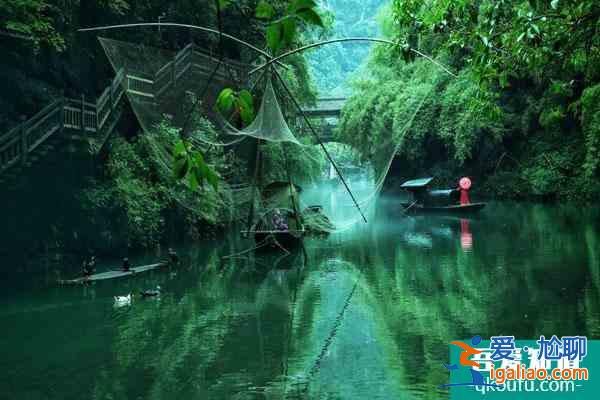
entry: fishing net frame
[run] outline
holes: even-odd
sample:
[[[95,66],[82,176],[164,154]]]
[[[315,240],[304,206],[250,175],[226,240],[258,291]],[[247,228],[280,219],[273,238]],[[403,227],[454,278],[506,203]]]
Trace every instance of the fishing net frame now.
[[[266,59],[264,63],[249,71],[248,77],[253,77],[258,72],[262,72],[251,84],[251,90],[255,91],[261,81],[265,80],[265,87],[258,112],[252,123],[244,128],[237,128],[230,122],[217,113],[219,132],[236,138],[228,141],[211,142],[193,129],[188,129],[192,113],[203,101],[219,70],[224,64],[231,82],[236,82],[234,75],[229,63],[224,63],[224,56],[221,48],[217,64],[205,82],[204,88],[197,94],[179,131],[195,146],[231,147],[239,144],[249,137],[262,141],[293,146],[304,156],[317,162],[319,158],[314,155],[311,148],[318,145],[335,170],[345,190],[352,201],[349,203],[337,202],[334,208],[352,207],[357,210],[362,220],[368,222],[364,210],[371,209],[383,187],[384,182],[400,144],[394,142],[394,137],[388,137],[383,147],[391,149],[379,177],[374,177],[374,184],[371,191],[360,198],[356,197],[337,164],[277,69],[281,67],[288,68],[281,62],[284,58],[309,49],[333,43],[349,41],[374,42],[396,45],[396,43],[385,39],[371,38],[340,38],[311,44],[289,51],[276,57],[271,56],[267,52],[219,30],[191,25],[172,23],[139,23],[87,29],[92,30],[160,26],[193,29],[220,35],[220,48],[224,37],[244,45]],[[283,115],[273,83],[282,88],[311,134],[316,143],[307,145],[298,140],[289,127]],[[261,195],[256,196],[257,181],[247,184],[231,185],[232,197],[238,197],[233,203],[251,203],[250,209],[264,207]],[[332,225],[328,220],[322,227],[323,232],[336,232],[353,227],[359,218],[347,218],[343,221],[335,221]],[[416,106],[404,125],[403,132],[408,130],[431,91],[418,98]],[[169,152],[156,146],[156,154],[161,157],[163,167],[168,169],[172,158]],[[416,54],[425,58],[451,75],[456,76],[451,71],[430,57],[415,49],[410,49]],[[298,204],[294,204],[294,211],[299,214],[303,207],[310,208],[310,202],[301,197]],[[288,153],[284,150],[284,161],[287,178],[291,185],[292,179],[289,168]],[[140,111],[135,113],[145,131],[149,130]],[[112,66],[116,72],[119,67],[107,50]],[[236,87],[242,87],[238,80]]]

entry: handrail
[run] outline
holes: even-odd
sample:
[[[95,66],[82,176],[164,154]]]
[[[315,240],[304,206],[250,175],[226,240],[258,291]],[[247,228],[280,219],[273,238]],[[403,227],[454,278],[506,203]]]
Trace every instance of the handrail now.
[[[162,67],[155,73],[155,77],[156,77],[169,68],[173,62],[174,61],[171,61],[167,63]]]
[[[186,52],[190,51],[192,49],[193,45],[193,43],[190,43],[187,45],[182,49],[175,55],[174,60],[176,61],[184,56]]]
[[[115,106],[122,99],[123,89],[121,85],[125,76],[124,70],[120,69],[109,85],[104,90],[95,102],[86,101],[85,98],[77,99],[62,97],[54,100],[29,119],[10,129],[7,133],[0,135],[0,174],[19,162],[24,163],[27,159],[27,154],[32,152],[46,140],[64,128],[78,129],[82,132],[97,132],[101,130]]]
[[[17,132],[21,129],[21,125],[19,125],[17,126],[12,128],[6,133],[0,136],[0,146],[1,146],[3,142],[8,141],[17,136]]]
[[[6,134],[0,134],[0,174],[19,162],[24,163],[27,159],[27,154],[31,152],[57,132],[61,132],[64,128],[78,130],[83,134],[87,132],[97,133],[103,130],[112,130],[116,124],[114,122],[107,124],[110,116],[114,114],[115,107],[126,92],[153,97],[161,95],[169,86],[173,84],[189,70],[195,68],[205,72],[205,65],[198,64],[195,56],[213,63],[219,62],[214,57],[195,48],[192,42],[180,50],[169,62],[164,65],[152,76],[153,80],[136,76],[135,70],[129,75],[123,68],[119,69],[111,82],[102,92],[94,102],[87,101],[83,96],[79,99],[61,97],[53,101],[29,119],[12,128]],[[247,76],[250,66],[234,60],[225,59],[225,65],[231,66],[243,76]],[[139,92],[129,88],[130,79],[146,85],[151,85],[150,92]],[[223,68],[219,68],[216,75],[222,79],[227,79],[227,73]],[[52,126],[42,125],[55,116],[59,117],[56,122],[52,122]],[[104,142],[109,134],[104,133],[102,141]],[[127,79],[125,87],[122,83]]]
[[[46,106],[32,117],[26,121],[21,124],[21,126],[26,127],[27,127],[36,123],[38,119],[42,118],[44,115],[48,113],[62,101],[62,97],[61,99],[57,99],[55,100],[51,103]]]

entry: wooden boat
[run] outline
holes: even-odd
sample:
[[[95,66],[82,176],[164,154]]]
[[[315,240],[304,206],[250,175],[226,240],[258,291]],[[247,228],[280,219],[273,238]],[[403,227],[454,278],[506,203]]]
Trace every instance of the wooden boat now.
[[[474,203],[463,205],[458,204],[454,205],[442,206],[426,206],[418,204],[408,203],[401,203],[406,213],[439,213],[464,214],[468,214],[477,213],[485,207],[486,203]]]
[[[404,213],[428,213],[451,214],[473,214],[479,212],[485,207],[486,203],[470,203],[468,197],[463,191],[467,192],[468,188],[463,188],[443,190],[430,190],[429,186],[433,178],[430,177],[404,182],[400,187],[411,193],[413,201],[409,203],[402,203]],[[470,179],[468,183],[470,189]],[[465,200],[461,199],[464,195]]]
[[[165,262],[160,262],[162,263],[158,263],[142,266],[137,267],[133,267],[128,271],[119,270],[115,270],[89,275],[91,276],[84,276],[77,278],[69,280],[59,280],[59,284],[64,284],[68,285],[73,284],[80,284],[88,282],[97,281],[120,278],[127,277],[137,274],[157,269],[169,265]]]
[[[301,215],[297,212],[298,194],[303,189],[291,182],[275,181],[264,187],[260,192],[262,209],[254,215],[255,222],[251,225],[249,229],[242,231],[242,234],[247,235],[249,234],[253,236],[258,249],[263,250],[276,249],[276,248],[288,250],[299,246],[306,231],[302,221]]]
[[[267,245],[259,248],[271,248],[282,247],[287,250],[295,248],[301,243],[303,237],[306,232],[303,225],[293,210],[286,208],[275,208],[263,213],[255,224],[251,228],[248,233],[254,234],[255,243],[258,245],[266,244]],[[280,214],[287,225],[287,229],[281,229],[273,224],[276,211]]]

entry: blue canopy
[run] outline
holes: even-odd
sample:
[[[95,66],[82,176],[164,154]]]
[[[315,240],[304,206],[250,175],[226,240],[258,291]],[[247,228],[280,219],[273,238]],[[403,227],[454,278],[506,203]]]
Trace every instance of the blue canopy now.
[[[428,185],[434,178],[433,177],[429,177],[427,178],[418,179],[414,180],[410,180],[403,183],[400,187],[403,188],[407,189],[418,188],[422,188]]]

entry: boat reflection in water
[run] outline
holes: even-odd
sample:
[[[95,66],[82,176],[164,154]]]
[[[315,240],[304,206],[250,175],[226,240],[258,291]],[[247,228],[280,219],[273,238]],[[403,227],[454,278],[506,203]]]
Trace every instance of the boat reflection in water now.
[[[492,202],[481,219],[434,215],[398,216],[397,202],[372,223],[322,238],[306,238],[306,263],[301,252],[276,261],[283,254],[261,255],[251,252],[224,259],[247,248],[252,239],[241,239],[237,229],[221,241],[181,248],[182,264],[174,275],[158,271],[136,275],[130,279],[109,279],[87,286],[58,287],[54,280],[48,289],[32,285],[9,296],[15,274],[0,303],[0,325],[4,327],[2,353],[6,367],[0,381],[5,398],[94,399],[334,399],[363,400],[413,399],[417,400],[450,398],[438,386],[449,382],[448,371],[441,365],[448,360],[448,342],[478,334],[485,338],[504,332],[520,337],[536,337],[542,328],[559,336],[575,333],[592,337],[600,336],[600,226],[600,208],[593,212],[574,206],[555,206]],[[130,306],[114,310],[114,297],[161,285],[160,301],[133,300]],[[22,351],[22,340],[27,337],[28,352]]]
[[[460,235],[461,241],[461,246],[463,250],[467,251],[471,251],[471,250],[473,246],[473,237],[471,231],[470,233],[469,224],[469,220],[467,219],[462,218],[460,221],[461,231]]]

